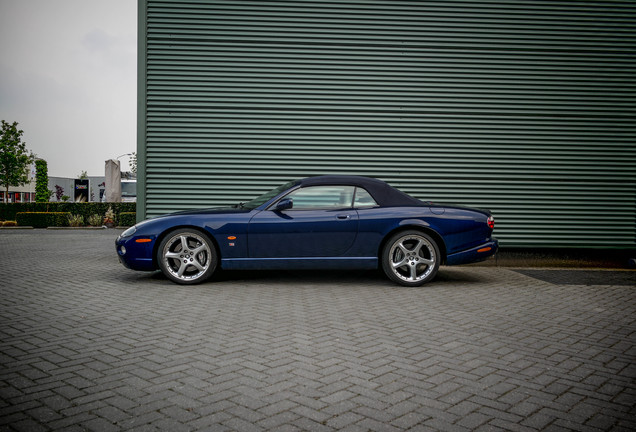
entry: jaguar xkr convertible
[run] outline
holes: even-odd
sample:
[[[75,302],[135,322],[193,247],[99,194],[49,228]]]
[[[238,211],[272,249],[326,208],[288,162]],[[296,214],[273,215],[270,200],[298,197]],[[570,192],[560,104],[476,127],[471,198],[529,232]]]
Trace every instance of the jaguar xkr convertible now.
[[[193,284],[208,280],[218,269],[235,270],[268,269],[382,269],[389,279],[403,286],[419,286],[434,279],[440,264],[455,265],[481,261],[496,254],[499,242],[493,237],[494,219],[489,211],[452,205],[441,205],[416,199],[377,179],[354,176],[317,176],[289,182],[248,202],[226,207],[179,212],[145,220],[124,231],[116,240],[116,250],[122,265],[134,270],[153,271],[160,269],[166,277],[179,284]]]

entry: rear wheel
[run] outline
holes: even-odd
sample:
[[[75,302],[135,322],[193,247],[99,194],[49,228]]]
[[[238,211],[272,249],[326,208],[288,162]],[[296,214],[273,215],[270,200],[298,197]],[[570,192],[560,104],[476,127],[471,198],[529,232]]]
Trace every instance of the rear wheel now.
[[[200,283],[208,279],[214,272],[218,263],[217,253],[211,241],[205,234],[193,229],[178,229],[169,233],[163,240],[158,248],[157,259],[162,272],[170,279],[179,284],[193,284]]]
[[[382,267],[387,276],[396,283],[406,286],[420,286],[432,280],[436,275],[440,262],[440,255],[439,248],[435,241],[428,235],[419,231],[412,230],[398,233],[390,238],[382,251]]]

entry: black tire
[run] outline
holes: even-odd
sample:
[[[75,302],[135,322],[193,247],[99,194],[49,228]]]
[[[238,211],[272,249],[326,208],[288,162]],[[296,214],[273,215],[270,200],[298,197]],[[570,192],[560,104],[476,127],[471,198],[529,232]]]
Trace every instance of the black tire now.
[[[383,249],[381,259],[383,271],[393,281],[401,285],[412,287],[420,286],[434,279],[439,268],[441,257],[439,247],[435,241],[428,235],[420,231],[412,230],[396,233],[387,241]]]
[[[214,245],[208,236],[202,232],[195,229],[183,228],[170,232],[162,241],[157,250],[157,261],[162,272],[173,282],[186,285],[202,283],[211,277],[218,265],[218,256]]]

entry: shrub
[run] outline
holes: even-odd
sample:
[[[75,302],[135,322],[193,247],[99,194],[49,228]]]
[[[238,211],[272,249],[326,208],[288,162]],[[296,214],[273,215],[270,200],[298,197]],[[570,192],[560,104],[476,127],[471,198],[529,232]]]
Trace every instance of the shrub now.
[[[55,185],[55,195],[58,202],[59,202],[64,194],[64,190],[61,186],[57,185]]]
[[[104,220],[104,224],[108,225],[109,224],[114,224],[115,222],[115,215],[113,209],[112,211],[112,207],[109,206],[109,207],[105,214]]]
[[[84,223],[84,219],[82,215],[76,215],[70,214],[68,217],[68,222],[69,226],[74,227],[79,227],[83,225]]]
[[[123,212],[119,214],[118,221],[118,225],[123,226],[130,226],[135,225],[136,221],[136,212]]]
[[[103,219],[101,215],[97,214],[91,214],[87,219],[89,225],[94,226],[101,226],[103,222]]]
[[[72,214],[82,215],[86,221],[92,215],[99,214],[101,219],[107,210],[111,206],[116,220],[121,212],[135,212],[136,208],[136,203],[103,203],[99,202],[81,203],[59,202],[47,202],[45,203],[0,203],[0,220],[15,220],[15,214],[18,212],[68,212]],[[100,220],[99,226],[103,225],[103,220]]]
[[[16,220],[19,226],[32,226],[35,228],[44,228],[50,226],[67,226],[68,222],[69,212],[21,212],[16,214]]]
[[[7,227],[16,226],[18,225],[16,221],[3,221],[5,222],[0,222],[3,225],[1,226]]]

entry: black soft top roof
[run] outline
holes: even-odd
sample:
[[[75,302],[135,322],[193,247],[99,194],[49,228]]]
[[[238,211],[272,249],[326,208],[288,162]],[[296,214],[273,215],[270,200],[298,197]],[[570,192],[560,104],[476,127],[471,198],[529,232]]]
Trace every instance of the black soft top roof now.
[[[348,185],[360,187],[366,189],[378,204],[383,207],[404,206],[425,206],[423,202],[406,194],[394,188],[382,180],[368,177],[344,175],[327,175],[323,176],[310,177],[300,180],[301,187],[321,185]]]

